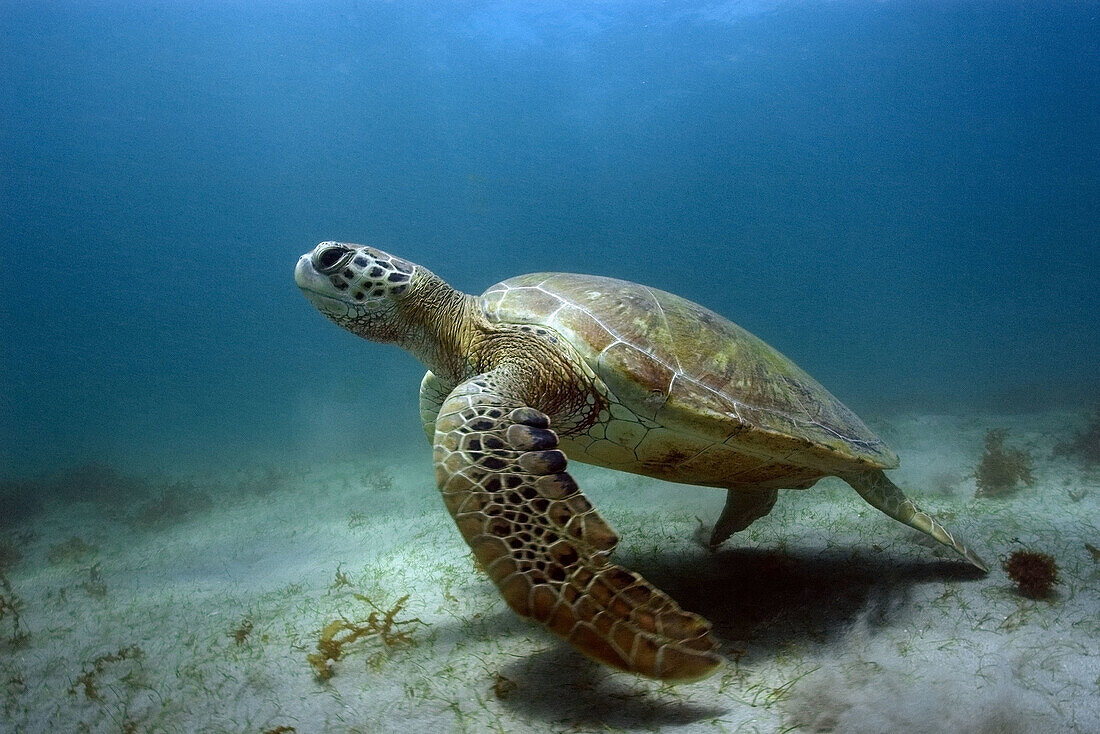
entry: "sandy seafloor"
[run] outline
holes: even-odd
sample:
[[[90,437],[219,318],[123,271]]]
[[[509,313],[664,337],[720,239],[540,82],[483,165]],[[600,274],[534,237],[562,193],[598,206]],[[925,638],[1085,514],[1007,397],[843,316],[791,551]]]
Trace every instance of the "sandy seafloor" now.
[[[1030,415],[893,415],[868,421],[903,457],[893,479],[983,554],[995,569],[984,578],[916,533],[877,512],[836,479],[805,492],[784,492],[773,513],[711,555],[698,543],[699,519],[712,523],[723,502],[720,490],[677,486],[572,464],[572,471],[623,539],[615,556],[712,621],[729,665],[708,680],[674,688],[602,668],[509,611],[488,580],[478,572],[434,489],[427,445],[315,464],[302,461],[155,480],[188,501],[163,513],[84,502],[54,502],[29,519],[0,531],[22,557],[5,571],[21,606],[21,642],[12,644],[11,614],[0,620],[0,730],[7,732],[606,732],[1100,732],[1100,565],[1084,544],[1099,546],[1100,471],[1051,452],[1085,423],[1087,414],[1050,412]],[[1008,499],[975,499],[974,473],[988,428],[1008,427],[1008,443],[1034,455],[1035,482]],[[394,621],[412,644],[369,636],[347,646],[329,681],[320,681],[307,661],[322,628],[333,619],[364,620],[372,610],[358,593],[385,611],[409,595]],[[1061,581],[1051,601],[1023,599],[1000,568],[1000,560],[1019,547],[1050,552],[1060,565]],[[50,549],[75,535],[96,550],[50,561]]]

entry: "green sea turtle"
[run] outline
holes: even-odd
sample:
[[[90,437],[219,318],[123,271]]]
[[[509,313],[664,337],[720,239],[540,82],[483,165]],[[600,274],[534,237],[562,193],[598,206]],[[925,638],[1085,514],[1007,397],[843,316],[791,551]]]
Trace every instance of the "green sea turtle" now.
[[[460,292],[423,267],[371,247],[324,241],[298,261],[294,278],[308,299],[330,320],[365,339],[398,344],[429,367],[420,388],[420,412],[426,434],[434,444],[435,475],[445,503],[466,541],[514,611],[541,623],[593,659],[627,671],[669,681],[695,680],[711,674],[721,663],[707,620],[686,610],[639,575],[607,560],[618,539],[589,503],[568,471],[566,458],[676,482],[727,488],[726,504],[710,536],[713,548],[772,509],[780,488],[806,489],[825,476],[840,476],[874,507],[944,544],[984,571],[987,564],[901,493],[882,471],[897,466],[897,456],[839,401],[791,361],[743,329],[700,305],[654,288],[605,277],[541,272],[508,279],[476,297]]]

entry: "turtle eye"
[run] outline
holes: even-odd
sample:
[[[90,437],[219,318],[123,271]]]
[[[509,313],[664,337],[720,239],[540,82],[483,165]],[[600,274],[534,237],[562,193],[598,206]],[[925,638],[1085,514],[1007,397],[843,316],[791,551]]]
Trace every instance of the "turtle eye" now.
[[[316,269],[323,274],[329,274],[336,271],[341,266],[346,255],[351,252],[348,248],[338,245],[332,245],[321,250],[315,254],[313,259]]]

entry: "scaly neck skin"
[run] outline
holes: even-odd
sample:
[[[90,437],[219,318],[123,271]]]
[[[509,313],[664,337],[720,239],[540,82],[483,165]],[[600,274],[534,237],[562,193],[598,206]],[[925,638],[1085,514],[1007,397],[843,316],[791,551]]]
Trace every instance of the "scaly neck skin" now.
[[[399,303],[398,311],[404,323],[409,326],[395,342],[416,357],[441,380],[448,384],[456,384],[477,373],[475,353],[479,320],[477,314],[477,298],[454,289],[433,273],[424,270],[410,294]]]
[[[587,403],[585,397],[592,387],[580,367],[572,362],[554,342],[489,322],[479,306],[479,298],[457,291],[429,271],[423,270],[409,295],[398,302],[397,313],[401,327],[391,340],[412,353],[449,389],[481,373],[506,365],[515,370],[520,393],[509,395],[551,416],[564,431],[588,427],[603,403]]]

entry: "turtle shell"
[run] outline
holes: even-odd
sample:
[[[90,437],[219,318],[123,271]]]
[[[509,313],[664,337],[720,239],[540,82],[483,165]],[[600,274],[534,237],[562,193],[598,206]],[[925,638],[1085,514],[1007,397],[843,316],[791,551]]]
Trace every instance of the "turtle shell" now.
[[[559,273],[536,273],[516,277],[490,287],[482,296],[482,307],[491,322],[543,325],[564,337],[621,403],[643,419],[707,442],[717,442],[786,463],[821,469],[829,473],[859,466],[885,469],[897,466],[896,454],[868,429],[857,416],[792,361],[749,332],[720,315],[687,299],[647,286],[606,277]]]

